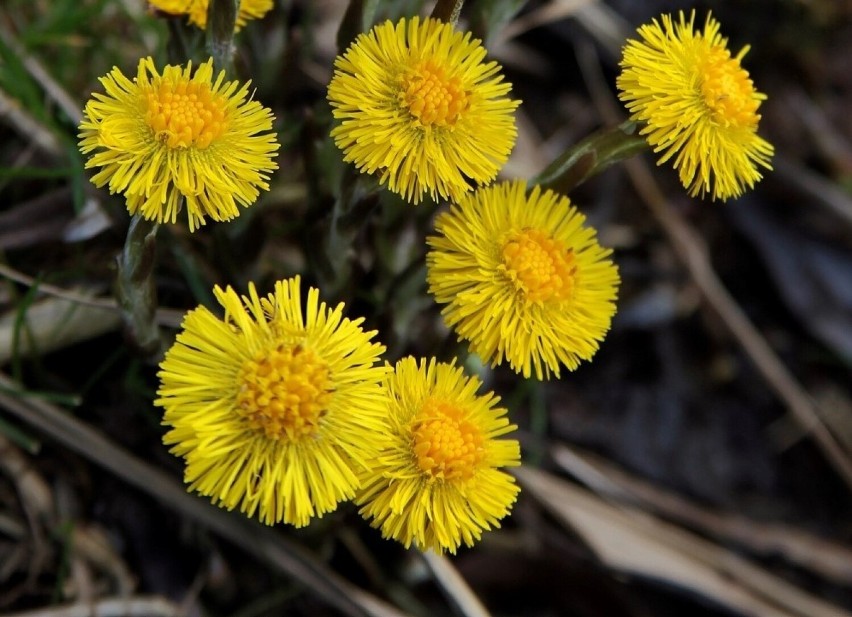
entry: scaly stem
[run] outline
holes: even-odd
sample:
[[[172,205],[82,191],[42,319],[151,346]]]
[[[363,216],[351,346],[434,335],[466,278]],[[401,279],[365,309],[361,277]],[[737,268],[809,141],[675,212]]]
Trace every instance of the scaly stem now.
[[[157,304],[156,288],[153,276],[156,254],[156,234],[159,224],[147,220],[138,214],[132,218],[123,250],[117,261],[118,269],[116,293],[126,330],[130,338],[143,354],[152,357],[157,356],[163,350],[163,342],[155,320]]]
[[[233,39],[237,15],[239,10],[240,0],[211,0],[208,7],[206,38],[207,52],[213,57],[215,72],[224,70],[227,72],[231,72],[234,50]]]

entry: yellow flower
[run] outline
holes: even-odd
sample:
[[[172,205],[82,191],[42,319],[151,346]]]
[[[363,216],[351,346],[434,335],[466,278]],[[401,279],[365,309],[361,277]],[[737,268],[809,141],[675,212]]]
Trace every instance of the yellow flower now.
[[[380,182],[416,205],[427,192],[434,200],[438,197],[457,199],[471,188],[470,183],[486,184],[492,181],[508,158],[516,138],[514,111],[520,103],[506,97],[512,86],[503,81],[498,63],[485,61],[486,51],[477,40],[438,20],[402,19],[395,25],[388,21],[359,36],[354,43],[335,63],[336,70],[327,91],[334,117],[342,121],[331,133],[346,162],[354,162],[360,171],[380,174]]]
[[[185,480],[189,487],[229,510],[236,509],[269,525],[282,521],[303,527],[312,518],[333,510],[341,500],[352,498],[359,485],[358,473],[379,453],[375,436],[381,431],[386,405],[380,383],[388,368],[375,364],[385,347],[371,341],[376,332],[364,332],[360,326],[363,319],[349,320],[343,316],[343,303],[333,309],[319,302],[318,290],[310,288],[304,313],[301,305],[299,276],[277,283],[273,294],[261,299],[252,284],[242,300],[232,288],[213,290],[226,314],[222,320],[202,306],[188,313],[176,341],[161,363],[159,397],[154,403],[164,408],[163,424],[172,427],[163,439],[173,453],[186,459]]]
[[[508,514],[520,491],[513,478],[499,468],[520,465],[520,447],[516,440],[496,439],[517,429],[505,418],[506,410],[496,406],[500,399],[491,393],[476,395],[481,383],[476,377],[465,377],[462,368],[432,360],[427,364],[408,357],[397,362],[394,372],[386,377],[385,388],[390,404],[381,430],[387,445],[364,474],[363,486],[355,500],[363,516],[387,538],[394,538],[409,547],[455,552],[462,542],[471,547],[481,537],[482,531],[499,526],[499,520]]]
[[[429,290],[438,302],[447,305],[442,311],[446,324],[471,345],[469,349],[494,366],[506,359],[513,370],[529,377],[533,371],[538,379],[560,374],[560,363],[574,370],[581,360],[591,359],[610,326],[620,277],[610,258],[611,251],[598,246],[595,229],[584,226],[585,217],[572,206],[567,198],[549,190],[542,192],[537,185],[527,197],[525,180],[496,184],[473,193],[437,217],[435,226],[440,235],[428,237],[427,264]]]
[[[130,81],[117,67],[101,79],[106,94],[95,93],[86,105],[79,128],[80,150],[89,156],[86,168],[100,168],[91,181],[99,187],[108,185],[111,193],[124,193],[130,214],[140,213],[145,219],[174,223],[184,200],[191,231],[204,224],[206,215],[219,222],[239,216],[238,204],[247,207],[256,201],[260,189],[268,190],[269,173],[278,166],[272,161],[279,146],[272,130],[272,112],[249,97],[249,85],[227,80],[223,71],[213,80],[212,59],[198,66],[193,75],[191,61],[186,67],[166,66],[160,76],[151,57],[140,60],[136,78]]]
[[[206,28],[209,0],[149,0],[149,4],[166,13],[177,15],[187,14],[191,23],[202,29]],[[236,18],[235,31],[242,29],[248,21],[261,18],[273,8],[273,0],[241,0],[238,13]]]
[[[668,15],[662,16],[662,25],[656,20],[638,29],[643,41],[629,40],[625,46],[617,86],[633,120],[645,123],[641,131],[656,153],[664,153],[657,163],[661,165],[673,157],[681,182],[691,196],[710,194],[722,200],[738,196],[762,178],[759,168],[771,169],[770,160],[774,151],[773,146],[756,134],[760,117],[757,111],[766,96],[756,91],[747,71],[742,68],[741,61],[750,47],[745,47],[733,58],[727,47],[727,39],[719,35],[719,23],[708,14],[703,33],[694,31],[694,10],[688,22],[681,11],[678,24]]]

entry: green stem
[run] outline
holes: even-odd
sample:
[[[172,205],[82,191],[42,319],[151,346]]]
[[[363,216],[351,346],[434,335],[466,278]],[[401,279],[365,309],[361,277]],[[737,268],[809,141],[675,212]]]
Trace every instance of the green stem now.
[[[190,44],[188,40],[187,26],[185,22],[184,16],[171,16],[166,19],[168,27],[169,35],[167,43],[167,55],[169,63],[177,65],[185,64],[189,56]]]
[[[616,127],[605,129],[592,135],[570,148],[556,159],[531,182],[561,193],[566,194],[590,178],[613,164],[627,159],[649,149],[646,139],[637,133],[638,124],[628,121]]]
[[[147,220],[138,214],[132,218],[123,250],[118,259],[118,272],[116,293],[127,333],[142,353],[151,357],[157,356],[163,350],[163,341],[155,321],[157,303],[156,288],[153,276],[156,254],[156,235],[159,224]]]
[[[206,35],[207,39],[206,44],[208,53],[213,57],[215,72],[223,70],[230,72],[232,68],[234,50],[233,39],[237,15],[239,10],[240,0],[210,0],[208,8]]]
[[[341,53],[346,50],[358,35],[369,30],[372,25],[374,16],[379,3],[378,0],[350,0],[338,31],[337,36],[337,43],[338,49]]]
[[[322,274],[326,280],[325,288],[331,290],[340,290],[342,286],[350,282],[354,255],[353,246],[356,238],[363,227],[365,222],[378,203],[378,192],[375,183],[370,181],[370,177],[361,173],[353,166],[347,166],[341,179],[340,196],[335,200],[332,210],[324,240],[325,245],[319,265]]]

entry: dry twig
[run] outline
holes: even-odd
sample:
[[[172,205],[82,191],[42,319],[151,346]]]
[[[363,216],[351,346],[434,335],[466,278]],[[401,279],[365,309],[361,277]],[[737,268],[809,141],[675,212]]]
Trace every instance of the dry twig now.
[[[72,99],[68,93],[52,76],[38,59],[27,51],[10,30],[0,23],[0,39],[7,48],[11,49],[36,82],[41,86],[49,98],[54,101],[57,105],[75,125],[79,124],[82,118],[81,105]]]
[[[852,490],[852,461],[822,421],[809,395],[780,359],[721,282],[711,266],[703,240],[664,196],[644,161],[634,159],[625,164],[638,193],[668,236],[677,253],[710,307],[724,322],[770,387],[781,400],[795,419],[811,436],[848,487]]]
[[[451,600],[461,616],[466,617],[490,617],[490,614],[453,565],[446,557],[427,550],[422,554],[425,561],[437,582]]]
[[[156,596],[150,597],[138,596],[130,598],[108,598],[89,603],[75,603],[69,605],[45,608],[10,614],[5,617],[186,617],[178,605],[162,597]]]
[[[240,515],[234,515],[190,494],[168,475],[129,453],[90,427],[48,402],[35,398],[12,396],[10,392],[21,391],[21,386],[7,376],[0,374],[0,406],[45,434],[132,485],[156,498],[165,505],[199,523],[299,582],[319,598],[350,617],[406,617],[403,612],[350,583],[322,564],[314,557],[270,528],[262,526]]]
[[[61,144],[51,131],[44,128],[33,116],[23,109],[18,101],[10,97],[0,90],[0,118],[5,118],[8,124],[22,136],[45,153],[54,157],[61,157],[63,153]]]
[[[38,286],[38,291],[77,304],[97,308],[107,309],[115,311],[119,311],[116,299],[104,297],[93,297],[75,292],[39,281],[16,270],[4,264],[0,264],[0,276],[27,286]],[[175,328],[179,327],[185,313],[186,312],[178,309],[158,308],[156,314],[157,323],[163,326]]]

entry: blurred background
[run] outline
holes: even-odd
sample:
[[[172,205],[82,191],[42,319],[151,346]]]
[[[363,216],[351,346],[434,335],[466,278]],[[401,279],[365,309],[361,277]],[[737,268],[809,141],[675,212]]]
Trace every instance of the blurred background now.
[[[631,616],[852,615],[852,69],[852,3],[847,0],[722,0],[711,2],[601,0],[468,0],[458,24],[481,38],[521,100],[518,142],[501,178],[531,178],[584,136],[627,119],[614,91],[621,46],[637,27],[666,12],[695,9],[699,25],[711,9],[733,53],[750,44],[743,64],[764,94],[760,134],[775,145],[774,171],[741,199],[724,203],[688,198],[670,166],[656,167],[650,154],[611,168],[573,190],[570,196],[613,252],[623,280],[613,327],[593,361],[544,384],[478,364],[444,327],[425,285],[425,240],[440,204],[408,205],[384,191],[351,220],[331,271],[321,248],[346,167],[328,135],[332,117],[325,96],[348,1],[278,0],[266,18],[252,22],[236,37],[235,76],[252,80],[256,98],[274,111],[281,148],[270,191],[232,223],[211,223],[191,235],[183,222],[159,229],[156,274],[161,326],[172,337],[184,311],[201,304],[213,307],[213,284],[270,291],[274,281],[297,274],[379,330],[390,361],[407,354],[460,359],[503,399],[523,443],[522,492],[511,516],[475,546],[445,560],[429,559],[382,538],[348,504],[304,529],[261,529],[183,492],[181,462],[165,450],[155,397],[157,363],[139,354],[123,334],[111,291],[129,220],[122,198],[92,187],[75,142],[82,107],[113,65],[132,76],[140,56],[166,63],[179,35],[192,58],[203,59],[203,35],[179,19],[158,15],[141,0],[2,0],[0,18],[0,613],[52,615],[206,615],[228,617],[355,615]],[[430,13],[435,2],[377,1],[374,21]]]

